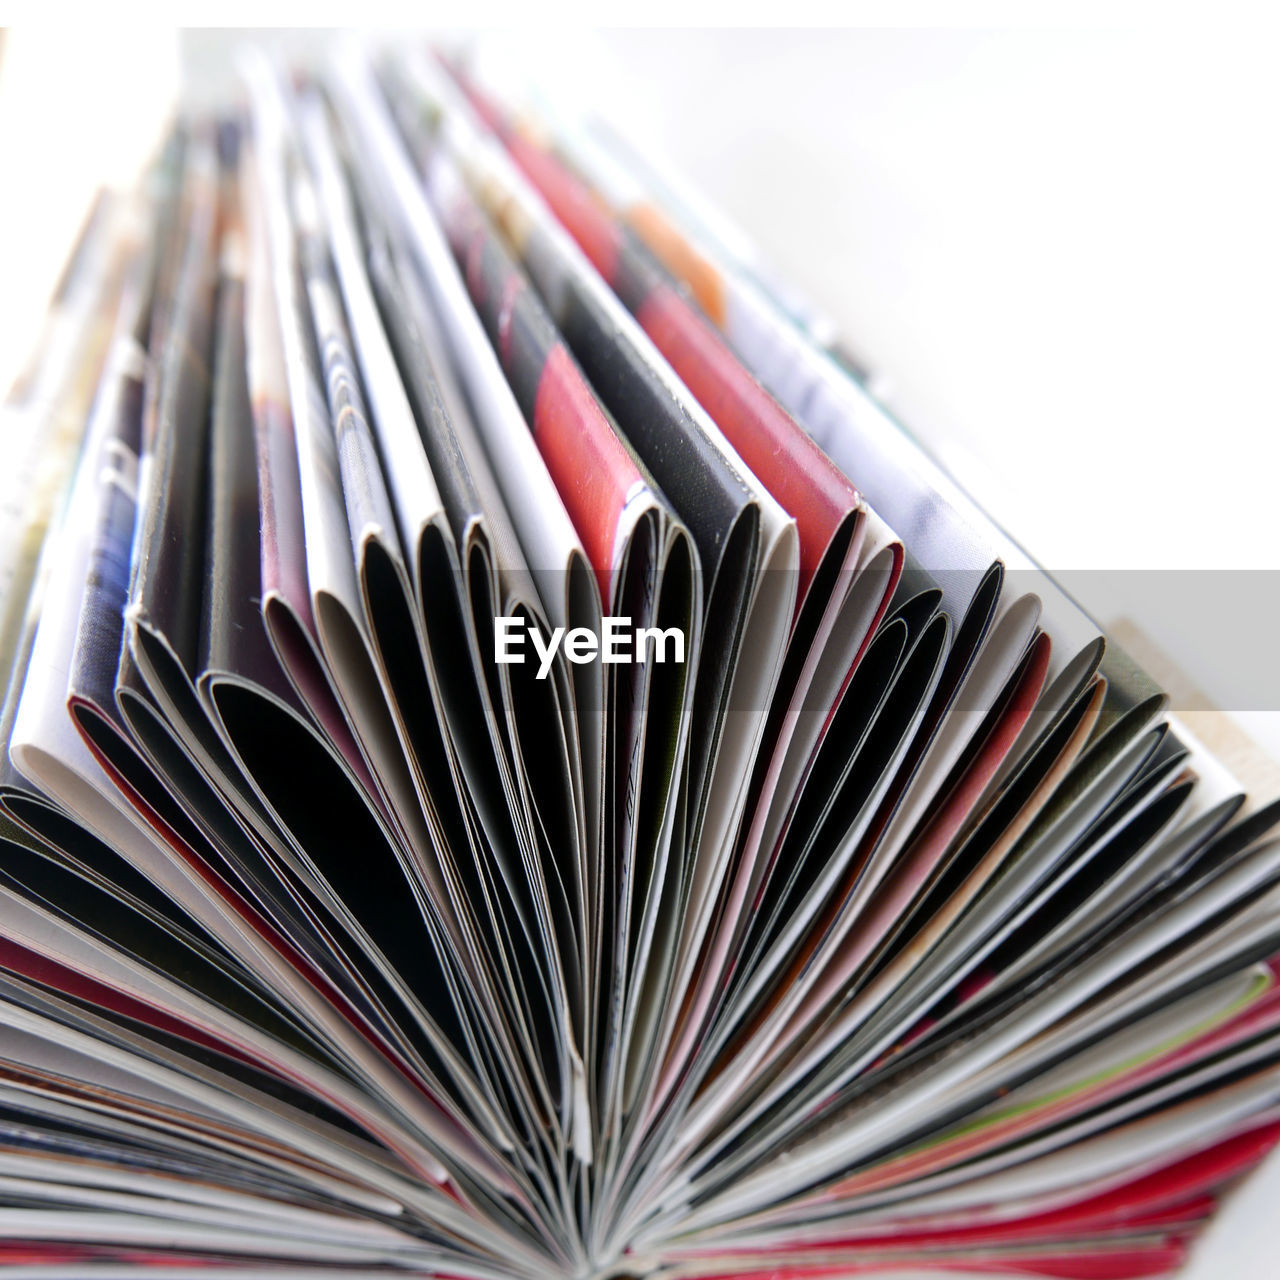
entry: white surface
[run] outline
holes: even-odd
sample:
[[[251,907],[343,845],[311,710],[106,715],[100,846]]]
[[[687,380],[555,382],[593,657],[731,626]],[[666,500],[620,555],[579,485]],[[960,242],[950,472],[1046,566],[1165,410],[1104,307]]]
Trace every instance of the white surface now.
[[[1251,712],[1247,729],[1280,757],[1280,716],[1242,701],[1228,641],[1203,623],[1191,628],[1178,583],[1128,577],[1128,571],[1280,569],[1272,493],[1280,462],[1280,382],[1273,375],[1280,336],[1280,187],[1274,155],[1280,100],[1273,39],[1201,28],[1175,31],[1048,31],[638,32],[566,38],[544,56],[542,73],[588,101],[606,100],[619,123],[690,177],[764,249],[772,263],[827,311],[856,353],[890,382],[890,405],[985,506],[1052,571],[1126,570],[1090,576],[1085,604],[1104,621],[1127,611],[1218,705]],[[1280,616],[1280,573],[1250,580],[1269,594],[1250,614],[1264,625]],[[528,66],[528,37],[506,39],[510,60]]]
[[[92,39],[67,39],[65,29],[54,26],[6,30],[0,50],[0,251],[0,398],[5,393],[27,358],[48,299],[98,185],[128,184],[162,129],[177,83],[177,41],[173,31],[133,32],[117,28],[95,33]]]
[[[892,380],[892,406],[1031,552],[1053,569],[1280,569],[1272,492],[1280,466],[1280,187],[1275,159],[1280,102],[1276,41],[1264,31],[1218,30],[1199,22],[1178,31],[1005,31],[701,32],[489,37],[558,80],[571,78],[585,97],[604,96],[639,138],[654,143],[765,248],[772,262],[830,312],[856,352]],[[56,34],[11,37],[0,87],[0,165],[9,195],[0,205],[0,383],[8,383],[75,225],[89,172],[116,172],[173,84],[173,36],[115,31],[75,51]],[[1228,1205],[1187,1274],[1197,1280],[1268,1280],[1276,1274],[1269,1207],[1280,1201],[1279,1156]],[[1212,696],[1216,655],[1182,644],[1178,599],[1166,598],[1135,618]],[[1250,715],[1248,730],[1280,757],[1280,715]],[[1129,603],[1122,597],[1083,601],[1105,618]]]
[[[610,101],[767,250],[772,260],[838,320],[855,349],[890,376],[903,417],[979,489],[999,493],[1007,520],[1052,568],[1223,566],[1222,542],[1199,536],[1185,514],[1192,505],[1235,528],[1232,564],[1277,567],[1280,551],[1271,516],[1271,477],[1280,458],[1280,385],[1271,373],[1280,338],[1280,183],[1274,158],[1280,97],[1273,42],[1203,30],[1182,33],[929,31],[633,33],[602,38]],[[1105,458],[1116,476],[1143,482],[1129,512],[1116,503],[1098,520],[1095,465]]]

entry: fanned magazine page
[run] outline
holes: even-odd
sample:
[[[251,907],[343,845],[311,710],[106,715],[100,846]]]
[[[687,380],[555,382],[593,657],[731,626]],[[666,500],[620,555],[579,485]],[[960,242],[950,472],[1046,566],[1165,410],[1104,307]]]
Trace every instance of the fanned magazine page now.
[[[422,1276],[451,1280],[796,1280],[937,1274],[1107,1280],[1173,1274],[1228,1190],[1280,1140],[1280,801],[1250,796],[1169,711],[1162,691],[886,412],[865,376],[717,221],[686,181],[611,128],[511,85],[449,47],[335,37],[300,66],[250,50],[222,101],[183,109],[133,189],[100,197],[65,270],[38,346],[5,409],[19,431],[0,592],[0,1267],[30,1277]]]

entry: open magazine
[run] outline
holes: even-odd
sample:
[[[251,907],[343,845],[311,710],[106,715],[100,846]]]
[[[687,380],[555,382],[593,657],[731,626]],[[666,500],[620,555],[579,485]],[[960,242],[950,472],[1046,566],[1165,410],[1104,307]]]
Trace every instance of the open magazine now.
[[[8,677],[0,719],[0,1259],[17,1276],[408,1274],[443,1277],[822,1277],[939,1272],[1114,1278],[1171,1273],[1225,1191],[1280,1139],[1280,803],[1257,805],[1165,712],[1163,695],[882,410],[846,361],[674,180],[596,124],[510,100],[473,70],[411,44],[375,58],[346,43],[304,74],[252,60],[225,115],[184,117],[135,191],[99,204],[68,267],[30,369],[9,400],[22,479],[1,511],[0,662]]]

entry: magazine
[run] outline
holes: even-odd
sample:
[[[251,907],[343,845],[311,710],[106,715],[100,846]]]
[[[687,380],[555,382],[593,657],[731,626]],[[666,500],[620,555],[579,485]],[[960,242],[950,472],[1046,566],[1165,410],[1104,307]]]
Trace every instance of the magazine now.
[[[31,363],[5,410],[25,431],[20,483],[1,509],[0,705],[0,1263],[29,1275],[417,1275],[447,1277],[820,1277],[941,1272],[1133,1278],[1174,1271],[1221,1195],[1280,1139],[1280,803],[1252,801],[1168,713],[1162,693],[883,410],[824,333],[663,172],[598,125],[514,104],[470,67],[413,43],[379,53],[344,40],[305,70],[246,57],[242,96],[219,114],[185,115],[134,191],[101,201],[84,230]]]

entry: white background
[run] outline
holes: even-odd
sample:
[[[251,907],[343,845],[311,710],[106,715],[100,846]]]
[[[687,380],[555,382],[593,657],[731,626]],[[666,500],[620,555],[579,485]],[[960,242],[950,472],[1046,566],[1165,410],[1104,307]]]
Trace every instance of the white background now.
[[[854,351],[887,379],[891,406],[962,482],[1044,564],[1054,571],[1280,569],[1275,493],[1280,467],[1280,184],[1276,159],[1280,101],[1275,41],[1199,27],[1159,30],[648,32],[580,38],[546,57],[545,74],[588,103],[607,101],[618,120],[691,178],[837,323]],[[1219,706],[1253,712],[1226,662],[1268,661],[1280,608],[1280,574],[1248,582],[1268,594],[1240,611],[1259,638],[1249,647],[1229,635],[1233,620],[1189,617],[1175,578],[1131,572],[1069,580],[1103,621],[1128,613]],[[527,43],[488,36],[489,63],[528,68]],[[1248,727],[1280,755],[1277,716],[1248,715]]]
[[[1277,46],[1267,31],[1201,22],[1159,29],[1148,22],[1132,30],[888,30],[777,32],[488,33],[490,56],[513,58],[587,101],[607,101],[616,120],[686,173],[765,249],[767,257],[831,315],[857,353],[889,379],[892,406],[985,506],[1051,569],[1280,569],[1275,490],[1280,470],[1280,219]],[[11,34],[0,74],[0,289],[0,385],[14,374],[95,176],[121,178],[141,156],[176,82],[176,44],[170,32],[101,32],[77,41],[53,30]],[[1280,1195],[1280,1162],[1275,1161],[1228,1207],[1192,1270],[1196,1280],[1274,1277],[1269,1216]],[[1085,599],[1103,619],[1127,611],[1213,696],[1221,654],[1187,640],[1178,600]],[[1248,729],[1280,756],[1280,716],[1250,716]],[[1255,617],[1280,622],[1274,593]]]

